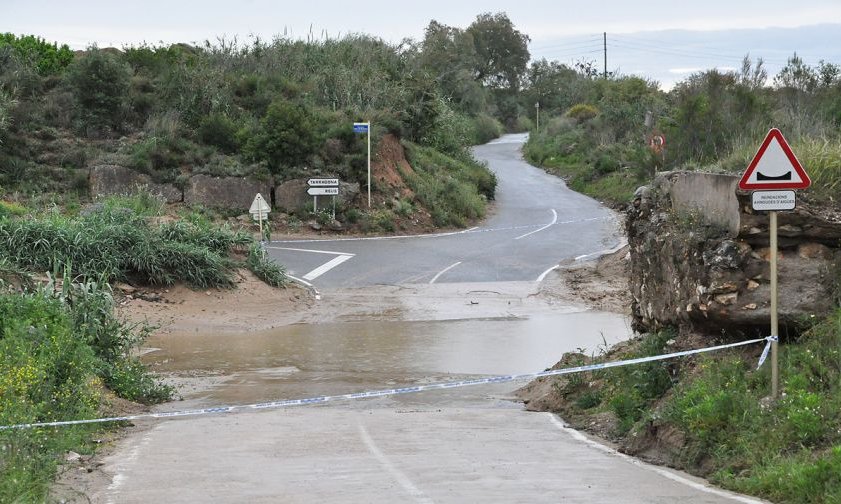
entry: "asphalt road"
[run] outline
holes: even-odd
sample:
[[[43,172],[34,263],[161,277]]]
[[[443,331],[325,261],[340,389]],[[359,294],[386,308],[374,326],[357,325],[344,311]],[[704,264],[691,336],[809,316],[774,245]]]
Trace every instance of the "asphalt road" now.
[[[617,221],[611,212],[594,200],[568,189],[562,180],[522,161],[520,149],[527,135],[508,135],[494,142],[475,148],[474,153],[496,173],[499,181],[493,214],[482,226],[464,231],[421,236],[374,238],[274,241],[268,247],[271,257],[286,266],[289,274],[310,282],[320,288],[355,287],[378,284],[437,283],[514,281],[534,281],[560,261],[599,252],[617,245]]]
[[[668,470],[646,466],[565,428],[554,414],[523,412],[520,404],[506,399],[515,385],[499,384],[231,415],[211,415],[147,423],[121,441],[102,465],[102,480],[85,492],[85,501],[97,503],[197,502],[336,503],[403,502],[424,504],[478,502],[522,503],[549,502],[638,504],[758,502],[710,487],[707,483]],[[556,316],[540,323],[545,311],[512,318],[442,321],[432,313],[429,322],[375,322],[339,322],[282,328],[272,334],[236,334],[217,337],[218,359],[227,363],[237,358],[238,371],[226,376],[224,366],[215,366],[221,384],[161,408],[167,411],[219,405],[219,398],[246,387],[249,395],[236,396],[239,403],[352,392],[512,372],[529,372],[553,365],[559,348],[594,347],[603,340],[598,330],[612,317],[621,325],[621,315],[581,312],[579,317]],[[324,288],[391,283],[507,282],[530,285],[559,261],[612,247],[620,235],[609,211],[520,160],[518,150],[523,137],[508,137],[475,150],[500,177],[496,212],[481,229],[442,236],[384,239],[272,243],[272,255],[299,275]],[[449,300],[450,291],[470,284],[436,285],[409,288],[442,301],[453,319],[470,316],[470,306]],[[200,359],[208,356],[199,336],[183,345],[185,353]],[[488,293],[503,284],[485,283]]]

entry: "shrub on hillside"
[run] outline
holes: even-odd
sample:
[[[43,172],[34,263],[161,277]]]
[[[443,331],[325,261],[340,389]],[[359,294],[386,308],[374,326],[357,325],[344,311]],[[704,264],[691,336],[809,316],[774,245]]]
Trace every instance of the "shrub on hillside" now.
[[[115,56],[93,47],[68,67],[68,79],[80,108],[81,122],[82,128],[89,134],[104,129],[115,131],[120,130],[126,115],[130,83],[131,69]]]
[[[215,146],[227,153],[235,153],[239,148],[239,143],[237,135],[238,127],[227,115],[216,113],[205,117],[201,121],[198,130],[199,137],[203,143]]]
[[[499,137],[503,132],[503,127],[501,123],[489,115],[483,113],[476,116],[473,120],[472,143],[475,145],[481,145]]]
[[[576,104],[569,109],[565,114],[565,116],[574,120],[578,123],[583,123],[596,117],[599,113],[598,109],[595,106],[587,104]]]

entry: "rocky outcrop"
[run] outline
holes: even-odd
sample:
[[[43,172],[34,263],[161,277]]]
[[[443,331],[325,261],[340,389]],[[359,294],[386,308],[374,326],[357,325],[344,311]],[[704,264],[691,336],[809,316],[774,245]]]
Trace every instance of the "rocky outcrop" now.
[[[288,211],[294,211],[298,209],[312,206],[313,201],[313,197],[307,194],[308,187],[308,179],[294,179],[284,182],[275,188],[275,205],[280,209]],[[357,197],[360,192],[360,185],[356,183],[339,182],[339,193],[336,199],[337,205],[343,205],[351,203]],[[332,204],[331,197],[326,197],[319,198],[319,209],[324,205],[328,205]]]
[[[180,189],[171,184],[161,184],[153,182],[149,176],[118,165],[98,165],[90,168],[90,183],[91,195],[95,198],[104,196],[134,194],[139,191],[145,191],[163,197],[167,203],[174,203],[183,201],[183,195]]]
[[[267,197],[271,192],[271,183],[242,177],[213,177],[206,175],[193,175],[189,180],[184,192],[184,202],[188,204],[199,204],[204,206],[248,210],[256,194],[261,193]]]
[[[689,173],[668,173],[662,175],[649,187],[638,190],[626,222],[631,254],[631,286],[635,329],[645,331],[664,326],[688,326],[705,332],[738,329],[754,333],[767,333],[770,316],[770,279],[768,220],[767,214],[756,214],[751,211],[749,196],[736,193],[736,177]],[[841,218],[800,202],[796,211],[779,213],[779,237],[778,270],[780,301],[779,308],[781,324],[792,327],[813,315],[822,315],[833,309],[832,292],[838,279],[837,264],[841,258]]]

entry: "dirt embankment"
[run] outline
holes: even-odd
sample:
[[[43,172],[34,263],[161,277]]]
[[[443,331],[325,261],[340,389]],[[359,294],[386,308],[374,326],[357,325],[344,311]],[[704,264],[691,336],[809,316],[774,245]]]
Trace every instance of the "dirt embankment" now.
[[[193,290],[183,285],[160,289],[140,289],[124,288],[125,297],[120,301],[118,310],[120,315],[131,321],[152,323],[163,333],[176,332],[249,332],[273,328],[297,322],[302,311],[313,305],[314,301],[307,291],[293,284],[285,288],[274,288],[264,283],[247,270],[239,270],[236,280],[236,286],[232,289],[217,289]]]

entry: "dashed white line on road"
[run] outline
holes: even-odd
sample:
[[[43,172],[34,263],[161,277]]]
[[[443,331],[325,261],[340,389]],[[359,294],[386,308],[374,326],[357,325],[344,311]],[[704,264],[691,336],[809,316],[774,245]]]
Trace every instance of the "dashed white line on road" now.
[[[634,465],[651,471],[671,480],[685,485],[697,490],[746,504],[763,504],[763,501],[721,490],[713,487],[707,484],[696,482],[665,469],[648,464],[595,441],[576,430],[567,426],[553,413],[546,413],[553,424],[560,430],[578,440],[598,450],[618,457]]]
[[[406,475],[394,466],[394,465],[376,445],[363,425],[359,422],[359,434],[369,451],[385,469],[415,501],[421,504],[434,504],[434,501],[424,494],[420,489],[416,487]]]
[[[439,277],[448,271],[463,263],[460,261],[449,266],[436,274],[429,282],[429,284],[433,284]]]
[[[339,255],[333,259],[304,275],[302,279],[310,281],[324,274],[337,266],[350,259],[354,257],[353,255]]]
[[[514,238],[515,240],[519,240],[526,237],[539,232],[546,229],[550,227],[556,223],[558,219],[558,215],[555,209],[551,209],[553,216],[552,221],[548,224],[538,229]]]

